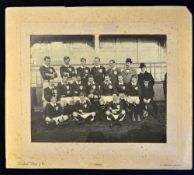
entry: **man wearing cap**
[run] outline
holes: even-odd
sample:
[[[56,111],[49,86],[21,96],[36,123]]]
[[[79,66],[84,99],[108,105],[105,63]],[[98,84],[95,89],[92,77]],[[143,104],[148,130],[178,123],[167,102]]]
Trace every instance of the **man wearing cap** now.
[[[147,79],[149,82],[149,86],[152,86],[152,88],[155,82],[153,76],[152,77],[151,73],[147,72],[145,63],[140,63],[141,72],[139,73],[138,77],[138,81],[141,86],[145,85],[144,84],[144,80]]]
[[[140,73],[138,76],[138,82],[143,90],[144,88],[145,90],[145,81],[149,82],[148,83],[149,89],[150,89],[149,91],[154,93],[154,89],[153,87],[155,83],[155,81],[151,73],[150,73],[146,71],[146,67],[145,63],[140,63],[141,72]],[[157,107],[156,103],[152,100],[154,99],[152,97],[151,103],[154,109],[154,110],[155,115],[157,115],[158,110]]]
[[[154,93],[153,86],[149,84],[149,79],[150,78],[146,77],[145,76],[144,83],[141,87],[142,92],[140,97],[140,101],[142,110],[143,117],[148,117],[148,115],[154,116],[155,115],[154,112],[154,100],[153,102]]]
[[[69,77],[74,77],[76,74],[74,67],[73,68],[70,64],[70,57],[66,56],[64,58],[64,66],[63,64],[60,68],[60,74],[62,78],[65,74],[66,75]]]
[[[92,67],[91,72],[92,76],[93,74],[94,80],[94,81],[100,85],[102,85],[102,83],[104,80],[105,73],[105,69],[104,67],[100,65],[100,59],[99,57],[95,57],[94,62],[94,67]]]
[[[109,63],[110,68],[106,71],[106,74],[110,76],[108,77],[110,77],[113,84],[115,86],[118,79],[118,75],[122,72],[121,71],[116,65],[116,64],[115,60],[110,60]]]
[[[129,83],[131,81],[131,77],[133,76],[137,76],[138,77],[136,69],[132,68],[131,66],[132,62],[131,58],[127,58],[125,63],[125,67],[121,74],[122,74],[123,78],[123,80],[125,83]]]
[[[113,94],[112,97],[113,97],[113,101],[109,104],[108,109],[106,112],[107,120],[111,121],[110,127],[112,127],[116,125],[120,126],[120,122],[124,120],[126,113],[126,112],[122,103],[117,95],[118,94]]]
[[[86,63],[86,59],[85,58],[81,58],[80,62],[81,60],[81,66],[77,68],[77,75],[81,77],[81,80],[83,84],[85,84],[87,80],[88,76],[90,73],[90,68],[85,65]]]

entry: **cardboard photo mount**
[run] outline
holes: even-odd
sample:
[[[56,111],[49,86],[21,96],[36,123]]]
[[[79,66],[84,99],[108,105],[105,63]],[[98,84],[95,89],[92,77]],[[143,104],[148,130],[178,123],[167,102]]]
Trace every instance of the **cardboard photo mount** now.
[[[170,7],[166,6],[160,7],[154,6],[152,7],[73,7],[69,8],[65,7],[15,7],[6,9],[6,103],[6,168],[73,168],[96,169],[192,169],[192,15],[185,6]],[[143,34],[163,34],[167,36],[167,72],[168,76],[167,85],[167,143],[31,143],[31,116],[30,69],[30,35],[35,35],[37,34],[41,35],[60,34]]]

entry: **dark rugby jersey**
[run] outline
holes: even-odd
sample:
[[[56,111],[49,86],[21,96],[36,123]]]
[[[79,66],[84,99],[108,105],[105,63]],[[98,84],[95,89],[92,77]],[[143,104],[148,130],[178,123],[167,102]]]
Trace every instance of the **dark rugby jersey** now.
[[[65,115],[71,115],[75,110],[75,109],[74,105],[65,104],[67,105],[65,106],[63,106],[62,109],[62,114]]]
[[[121,112],[124,108],[122,101],[118,101],[116,102],[112,101],[109,105],[108,109],[109,109],[110,112],[116,115],[120,114]],[[118,110],[115,112],[113,112],[113,110]]]
[[[44,89],[44,97],[46,101],[50,102],[51,97],[54,95],[58,96],[57,97],[57,101],[59,98],[59,96],[58,91],[56,86],[52,87],[48,87]]]
[[[122,83],[118,82],[117,81],[116,86],[117,93],[120,93],[118,94],[122,93],[126,94],[127,92],[127,84],[123,82]]]
[[[116,91],[114,86],[112,82],[111,81],[107,82],[104,81],[102,85],[102,95],[107,96],[109,96],[115,93]]]
[[[127,95],[132,96],[141,96],[141,88],[139,84],[137,82],[134,86],[131,82],[127,85]]]
[[[95,82],[96,82],[101,85],[103,83],[105,74],[105,68],[102,66],[94,66],[93,68],[92,66],[91,73],[93,75]]]
[[[46,105],[45,112],[45,116],[48,117],[52,118],[55,117],[62,115],[62,109],[60,105],[60,104],[57,103],[52,105],[53,104],[49,103]]]
[[[75,105],[75,108],[77,112],[81,112],[79,111],[82,110],[82,112],[87,113],[87,112],[91,112],[91,105],[90,101],[86,100],[84,100],[86,101],[82,103],[81,101],[77,101]]]
[[[88,76],[90,73],[90,68],[88,67],[78,67],[77,70],[77,76],[80,76],[82,80],[82,82],[87,80]]]
[[[113,84],[115,85],[118,80],[118,76],[121,72],[121,70],[119,68],[115,67],[116,68],[108,69],[106,72],[106,74],[110,76],[108,77],[110,77]]]
[[[73,96],[79,96],[81,92],[85,94],[85,88],[83,84],[83,83],[74,82],[72,85],[72,88]]]
[[[57,86],[57,87],[60,97],[69,97],[73,96],[73,89],[72,84],[69,83],[65,84],[61,83],[63,82],[59,82]]]
[[[100,87],[97,83],[93,82],[94,83],[87,83],[85,87],[86,95],[92,94],[95,95],[100,95]]]
[[[44,80],[48,80],[53,79],[51,77],[46,75],[46,73],[53,74],[54,74],[54,78],[58,77],[57,76],[57,74],[54,68],[54,67],[42,65],[40,68],[40,73],[43,79]]]
[[[68,66],[62,65],[60,68],[60,74],[62,78],[63,76],[64,75],[68,75],[66,76],[70,77],[76,76],[75,68],[70,65]]]

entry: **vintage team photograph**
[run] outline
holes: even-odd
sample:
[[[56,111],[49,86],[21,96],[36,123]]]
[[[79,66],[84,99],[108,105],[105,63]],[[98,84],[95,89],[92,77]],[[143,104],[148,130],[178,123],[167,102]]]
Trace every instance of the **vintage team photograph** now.
[[[166,55],[167,49],[167,36],[160,34],[138,35],[116,34],[70,35],[31,35],[30,39],[31,97],[31,142],[108,142],[112,143],[116,142],[129,143],[166,143],[167,117],[166,107],[167,75]]]

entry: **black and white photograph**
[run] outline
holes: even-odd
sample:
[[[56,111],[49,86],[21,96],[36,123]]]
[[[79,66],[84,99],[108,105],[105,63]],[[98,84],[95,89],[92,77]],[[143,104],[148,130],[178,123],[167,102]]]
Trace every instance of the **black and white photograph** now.
[[[167,117],[166,109],[167,73],[166,57],[167,45],[167,36],[159,34],[139,35],[114,34],[74,35],[31,35],[30,40],[31,96],[31,142],[96,142],[157,143],[166,143]]]

